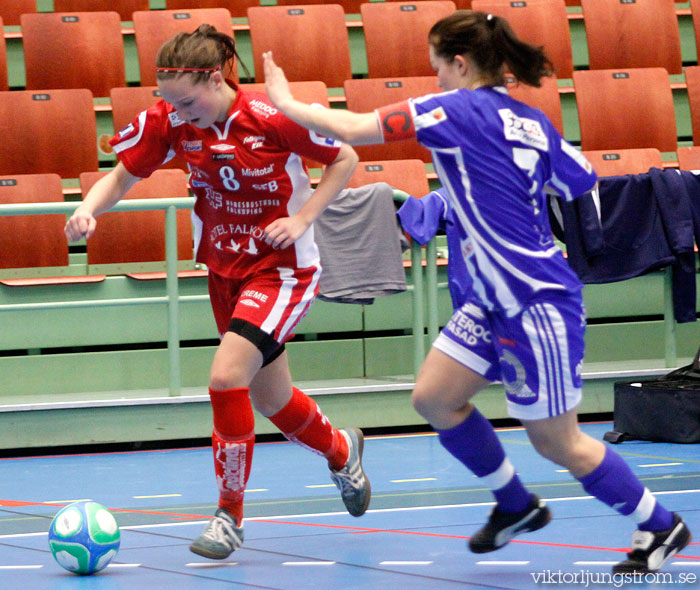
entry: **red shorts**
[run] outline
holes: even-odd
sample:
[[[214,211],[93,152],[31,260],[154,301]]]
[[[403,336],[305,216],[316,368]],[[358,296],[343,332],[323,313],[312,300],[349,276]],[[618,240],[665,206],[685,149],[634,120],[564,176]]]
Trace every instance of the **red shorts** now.
[[[208,283],[211,302],[218,330],[222,337],[229,330],[239,333],[250,340],[262,350],[262,343],[256,341],[256,330],[266,340],[272,339],[281,345],[292,336],[292,330],[307,312],[317,293],[321,270],[318,265],[302,269],[280,268],[267,270],[242,279],[230,279],[209,271]]]

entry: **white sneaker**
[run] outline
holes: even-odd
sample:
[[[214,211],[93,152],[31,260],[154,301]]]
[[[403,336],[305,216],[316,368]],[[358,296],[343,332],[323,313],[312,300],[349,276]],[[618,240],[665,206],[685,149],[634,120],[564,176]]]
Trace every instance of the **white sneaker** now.
[[[371,496],[371,488],[370,483],[363,470],[362,461],[364,438],[362,431],[358,428],[340,429],[341,434],[345,435],[348,445],[349,455],[345,466],[339,470],[331,470],[331,478],[340,491],[342,499],[349,513],[354,516],[359,517],[366,511],[369,505]]]
[[[243,542],[244,534],[242,522],[240,527],[236,525],[236,520],[230,513],[223,508],[219,508],[216,512],[214,518],[210,520],[202,534],[192,542],[189,548],[194,553],[212,559],[224,559],[241,546]]]

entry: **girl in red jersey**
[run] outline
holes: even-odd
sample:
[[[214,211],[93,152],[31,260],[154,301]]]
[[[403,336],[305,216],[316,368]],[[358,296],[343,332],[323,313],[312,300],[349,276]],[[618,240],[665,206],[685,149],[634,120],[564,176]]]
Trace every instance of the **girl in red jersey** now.
[[[96,217],[117,203],[139,179],[147,177],[175,154],[187,161],[191,172],[190,183],[196,198],[193,214],[196,260],[208,266],[211,303],[221,339],[211,367],[209,389],[213,411],[213,447],[220,508],[189,549],[202,556],[221,560],[243,544],[243,496],[250,470],[255,437],[253,407],[271,420],[289,439],[325,457],[349,513],[362,516],[370,501],[370,484],[362,469],[363,433],[358,429],[335,430],[313,400],[292,385],[284,344],[316,296],[321,271],[312,222],[346,184],[358,160],[352,148],[310,132],[283,116],[264,94],[245,92],[223,74],[237,56],[234,39],[204,24],[191,34],[180,33],[162,45],[156,60],[158,84],[163,100],[145,111],[111,140],[120,162],[91,189],[64,229],[69,241],[90,237],[95,231]],[[300,156],[310,157],[326,166],[315,192]]]

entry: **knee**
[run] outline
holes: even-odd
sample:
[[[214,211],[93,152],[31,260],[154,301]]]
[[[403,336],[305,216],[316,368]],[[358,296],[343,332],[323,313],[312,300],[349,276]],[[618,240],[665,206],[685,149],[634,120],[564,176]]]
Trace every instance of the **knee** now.
[[[248,387],[250,380],[246,372],[231,366],[226,367],[215,363],[211,367],[209,383],[209,388],[216,390],[223,390],[240,387]]]
[[[435,412],[436,406],[432,392],[422,387],[418,383],[416,386],[411,395],[411,402],[413,407],[417,413],[427,420],[430,421],[431,414]]]
[[[538,454],[558,465],[565,467],[576,477],[580,474],[592,470],[599,461],[599,454],[597,445],[587,444],[588,440],[584,437],[578,437],[569,441],[550,438],[541,439],[532,442]]]

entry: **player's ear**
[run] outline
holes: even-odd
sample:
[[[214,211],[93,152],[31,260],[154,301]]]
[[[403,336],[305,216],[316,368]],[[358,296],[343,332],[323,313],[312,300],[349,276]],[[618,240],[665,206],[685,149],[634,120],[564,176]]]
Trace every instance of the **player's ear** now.
[[[210,81],[217,90],[219,89],[221,85],[225,83],[225,81],[221,70],[218,70],[211,73],[209,79]]]
[[[470,61],[466,56],[460,54],[456,54],[454,58],[456,64],[461,75],[465,75],[468,73],[469,69],[472,65]]]

